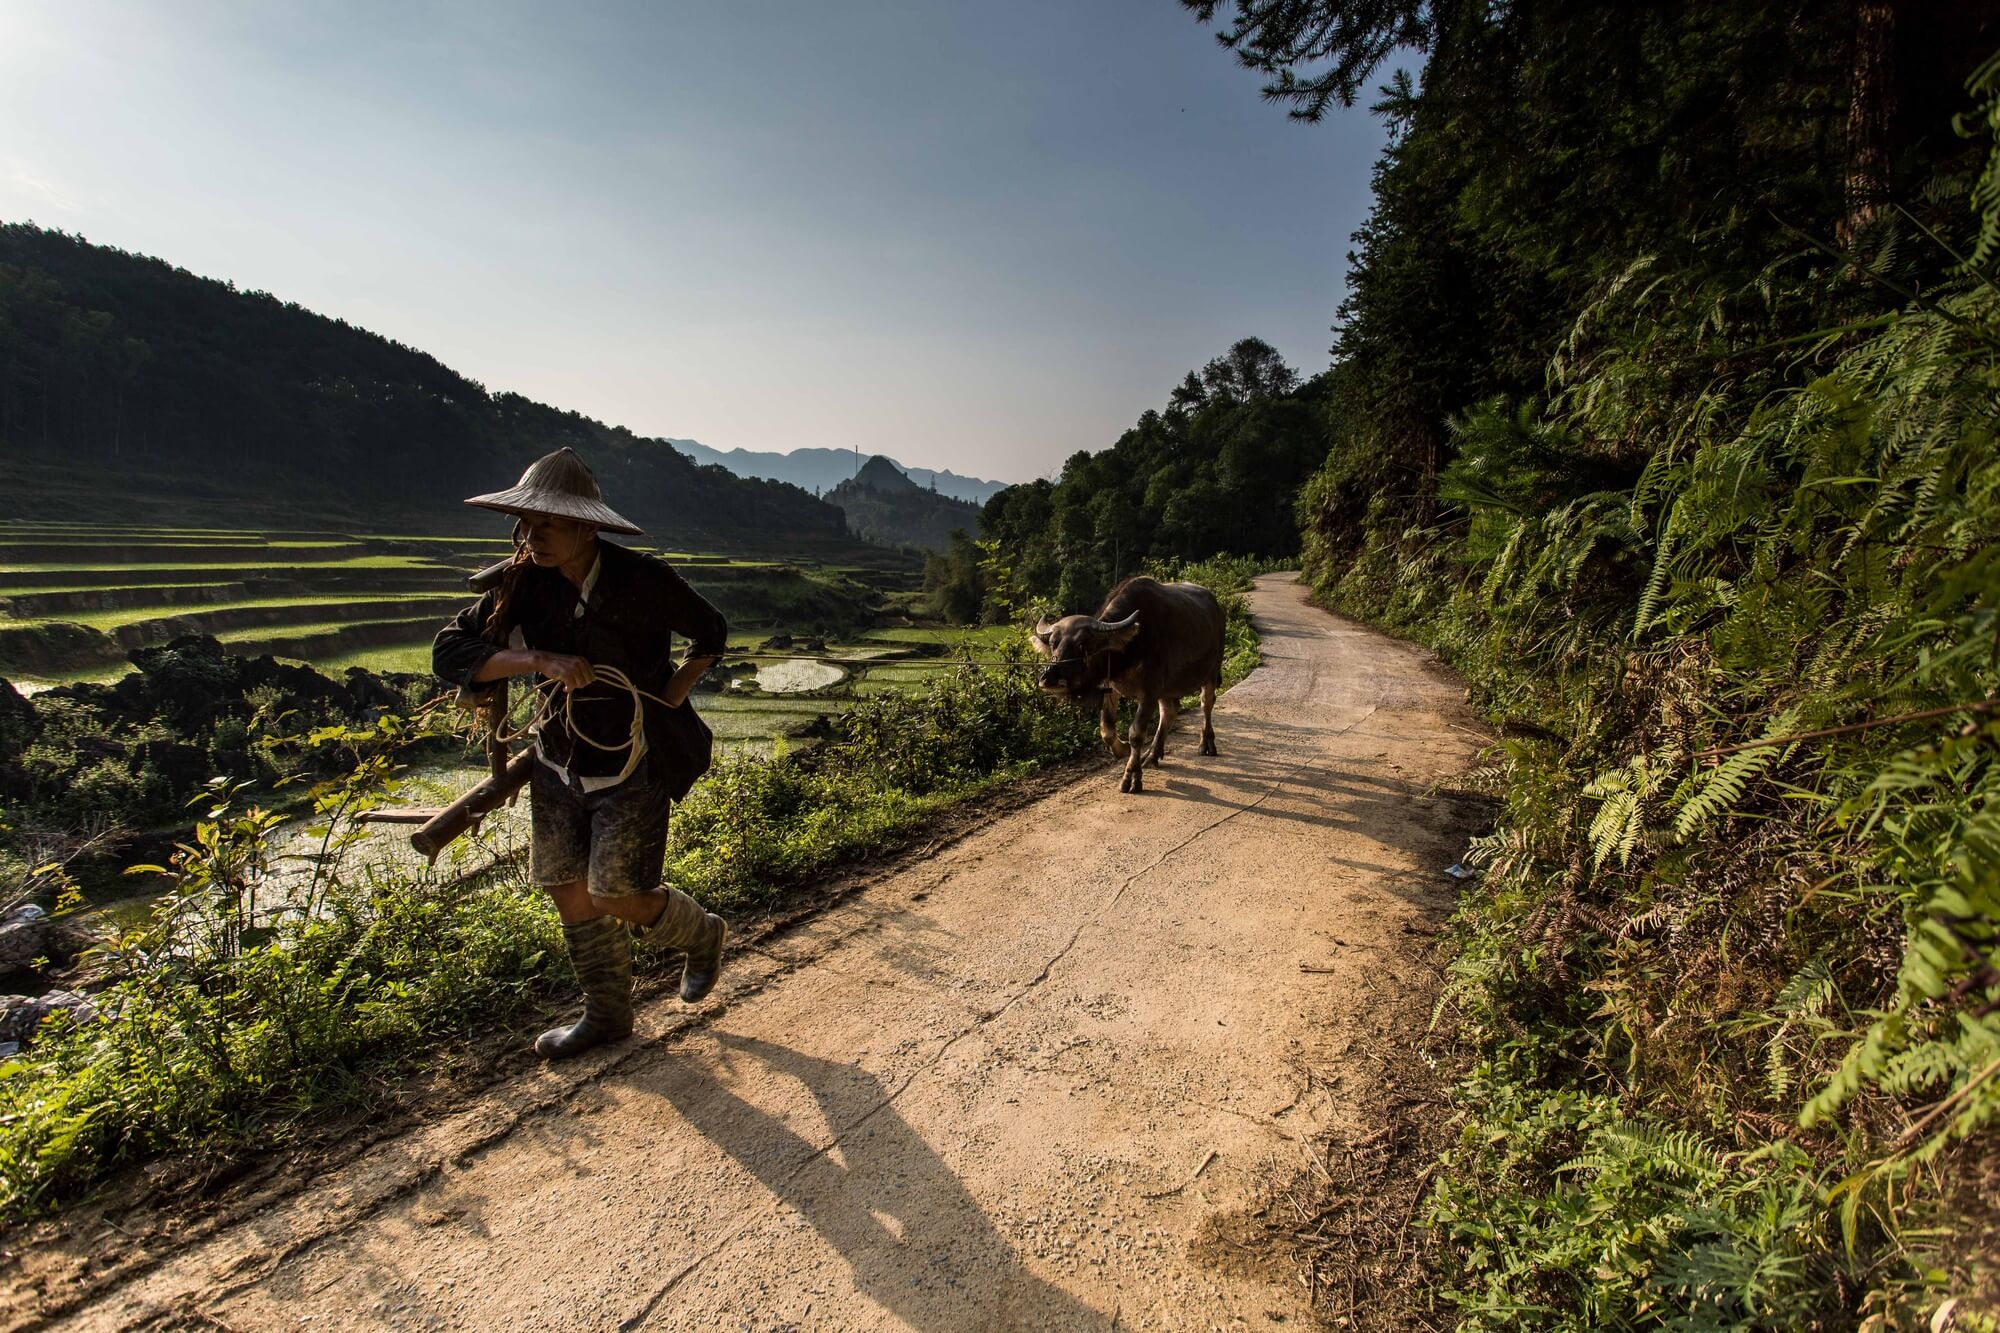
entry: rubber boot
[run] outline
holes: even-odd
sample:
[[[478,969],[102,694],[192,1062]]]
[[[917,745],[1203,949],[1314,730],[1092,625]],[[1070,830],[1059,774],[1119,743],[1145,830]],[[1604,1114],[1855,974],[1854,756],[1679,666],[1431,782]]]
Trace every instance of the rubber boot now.
[[[624,923],[615,917],[603,916],[574,924],[565,924],[563,930],[571,959],[585,995],[584,1013],[577,1023],[544,1031],[535,1043],[536,1053],[549,1060],[572,1057],[599,1045],[628,1037],[633,1029],[631,939]]]
[[[706,914],[702,941],[688,948],[680,991],[682,1002],[695,1003],[706,997],[713,989],[719,977],[722,952],[729,933],[727,923],[718,914]]]
[[[689,895],[673,889],[664,889],[666,900],[659,915],[646,931],[661,945],[685,950],[686,960],[680,990],[681,1000],[693,1004],[711,993],[719,975],[721,954],[729,929],[720,916],[706,912]]]

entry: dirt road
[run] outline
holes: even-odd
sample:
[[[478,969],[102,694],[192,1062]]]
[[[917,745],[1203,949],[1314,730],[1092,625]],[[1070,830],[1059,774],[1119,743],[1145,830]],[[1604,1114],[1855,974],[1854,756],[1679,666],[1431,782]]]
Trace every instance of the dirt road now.
[[[388,1138],[296,1192],[180,1245],[71,1313],[64,1326],[759,1329],[1294,1328],[1309,1322],[1303,1282],[1274,1247],[1244,1243],[1274,1187],[1296,1176],[1322,1130],[1351,1128],[1382,1051],[1414,1040],[1429,987],[1414,956],[1451,904],[1441,869],[1458,855],[1474,811],[1425,789],[1463,768],[1476,743],[1454,685],[1413,649],[1318,613],[1288,575],[1263,578],[1253,596],[1267,663],[1217,706],[1218,758],[1200,758],[1186,729],[1143,795],[1119,795],[1114,771],[1097,771],[734,959],[716,1002],[692,1022],[669,1000],[641,1012],[640,1036],[616,1051],[509,1080],[454,1114]]]

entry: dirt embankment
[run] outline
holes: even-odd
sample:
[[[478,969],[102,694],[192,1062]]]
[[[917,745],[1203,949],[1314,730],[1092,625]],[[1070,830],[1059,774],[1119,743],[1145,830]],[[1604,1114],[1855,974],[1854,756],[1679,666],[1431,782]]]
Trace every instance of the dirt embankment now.
[[[1269,1236],[1277,1209],[1328,1133],[1361,1139],[1396,1054],[1421,1035],[1435,978],[1415,957],[1452,905],[1445,867],[1482,811],[1431,789],[1464,767],[1477,742],[1454,685],[1414,650],[1312,610],[1289,578],[1266,577],[1253,597],[1268,662],[1218,707],[1219,758],[1198,758],[1185,731],[1142,796],[1119,795],[1112,774],[1092,772],[798,924],[736,951],[719,996],[694,1014],[662,997],[645,1009],[634,1041],[566,1067],[514,1060],[510,1076],[350,1153],[321,1174],[269,1170],[210,1197],[112,1213],[86,1209],[14,1240],[0,1288],[11,1326],[539,1328],[1295,1328],[1310,1322],[1307,1282]]]
[[[51,675],[96,670],[115,665],[124,660],[124,650],[115,639],[83,625],[61,622],[25,625],[0,625],[0,676],[10,672],[28,675]]]

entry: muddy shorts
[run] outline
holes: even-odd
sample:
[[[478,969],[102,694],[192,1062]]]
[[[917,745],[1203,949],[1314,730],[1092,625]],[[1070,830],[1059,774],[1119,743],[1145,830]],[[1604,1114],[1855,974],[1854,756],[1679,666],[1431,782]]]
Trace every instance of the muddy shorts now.
[[[544,763],[535,762],[531,782],[531,882],[543,888],[584,880],[593,896],[621,897],[654,892],[662,883],[670,801],[666,788],[641,773],[616,786],[587,794],[573,789]]]

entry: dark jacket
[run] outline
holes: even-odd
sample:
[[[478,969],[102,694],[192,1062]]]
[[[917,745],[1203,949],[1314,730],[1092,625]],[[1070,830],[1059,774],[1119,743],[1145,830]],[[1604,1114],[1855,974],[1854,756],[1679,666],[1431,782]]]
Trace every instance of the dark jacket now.
[[[599,538],[600,568],[588,602],[579,609],[579,590],[557,569],[530,565],[522,572],[508,612],[529,648],[579,657],[623,671],[644,692],[660,694],[677,667],[671,652],[674,633],[689,639],[688,656],[718,656],[726,650],[727,626],[723,617],[664,561]],[[642,770],[665,785],[674,799],[680,799],[709,763],[713,736],[689,704],[671,710],[651,700],[644,702],[647,757]],[[481,637],[500,592],[497,588],[460,613],[437,634],[432,647],[435,674],[455,685],[472,685],[474,675],[500,648]],[[599,682],[576,694],[573,705],[577,728],[603,744],[623,744],[631,729],[631,697],[623,688]],[[578,776],[611,776],[621,771],[627,756],[624,750],[603,750],[577,740],[557,712],[540,732],[543,755]]]

